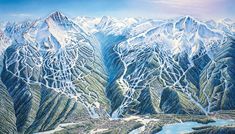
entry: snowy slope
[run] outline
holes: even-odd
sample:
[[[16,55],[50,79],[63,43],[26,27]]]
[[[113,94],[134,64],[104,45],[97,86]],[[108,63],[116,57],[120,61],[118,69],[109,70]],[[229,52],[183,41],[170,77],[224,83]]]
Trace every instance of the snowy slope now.
[[[144,38],[145,42],[149,45],[153,43],[165,44],[161,47],[163,47],[168,50],[170,50],[172,54],[176,54],[179,53],[184,52],[188,53],[191,57],[196,53],[202,48],[205,48],[207,52],[208,51],[212,53],[209,55],[213,57],[214,52],[212,51],[216,51],[217,47],[220,47],[226,40],[227,35],[225,35],[225,31],[224,31],[217,29],[212,29],[202,22],[196,20],[191,17],[184,17],[177,20],[173,20],[162,22],[158,24],[154,23],[151,28],[146,27],[146,28],[142,26],[141,28],[145,30],[141,32],[131,31],[130,34],[134,36],[128,40],[131,41],[138,40],[138,38]],[[138,24],[137,27],[142,25],[144,24]]]

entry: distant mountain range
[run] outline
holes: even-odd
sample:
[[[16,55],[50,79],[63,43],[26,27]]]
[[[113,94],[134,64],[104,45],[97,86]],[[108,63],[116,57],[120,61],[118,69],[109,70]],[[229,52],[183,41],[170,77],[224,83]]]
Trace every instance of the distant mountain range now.
[[[81,17],[70,19],[58,11],[45,18],[32,21],[16,22],[10,22],[1,25],[0,38],[0,68],[1,72],[0,91],[0,128],[3,133],[31,133],[53,129],[65,120],[71,120],[84,117],[90,118],[118,118],[128,115],[138,115],[163,113],[170,114],[202,114],[206,115],[212,112],[223,110],[235,110],[235,23],[229,19],[218,21],[201,21],[190,16],[186,16],[165,20],[138,18],[131,18],[119,19],[105,16],[101,18]]]

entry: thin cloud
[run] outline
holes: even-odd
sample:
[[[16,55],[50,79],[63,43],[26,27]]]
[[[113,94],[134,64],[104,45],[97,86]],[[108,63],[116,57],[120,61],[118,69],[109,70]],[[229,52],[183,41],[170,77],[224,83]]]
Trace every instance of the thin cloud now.
[[[196,1],[188,0],[149,0],[149,2],[154,3],[160,3],[158,4],[162,3],[160,4],[175,5],[187,6],[198,5],[205,5],[215,3],[222,1],[223,0],[194,0]]]
[[[191,9],[189,8],[193,9],[191,8],[198,9],[202,9],[210,5],[210,4],[214,4],[212,3],[219,0],[213,0],[215,1],[209,0],[199,0],[195,1],[187,0],[151,0],[148,2],[150,2],[154,4],[163,6],[171,8],[182,9]]]
[[[32,17],[33,15],[32,14],[24,13],[12,13],[14,14],[9,14],[9,16],[14,17]]]
[[[230,0],[147,0],[149,1],[139,0],[142,2],[146,2],[153,7],[155,6],[156,11],[167,14],[168,14],[189,15],[206,18],[209,17],[215,17],[220,15],[224,16],[227,9],[226,7],[228,3],[232,3],[231,2]]]

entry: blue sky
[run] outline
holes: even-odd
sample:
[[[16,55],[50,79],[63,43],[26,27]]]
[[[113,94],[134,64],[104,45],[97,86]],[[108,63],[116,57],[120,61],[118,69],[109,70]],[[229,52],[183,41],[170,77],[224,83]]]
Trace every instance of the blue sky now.
[[[37,18],[46,16],[52,12],[56,11],[60,11],[67,15],[71,17],[80,16],[97,16],[99,17],[105,15],[120,17],[152,17],[167,18],[177,16],[186,15],[190,15],[195,17],[206,18],[235,18],[235,0],[0,0],[0,20],[19,20],[27,18]]]

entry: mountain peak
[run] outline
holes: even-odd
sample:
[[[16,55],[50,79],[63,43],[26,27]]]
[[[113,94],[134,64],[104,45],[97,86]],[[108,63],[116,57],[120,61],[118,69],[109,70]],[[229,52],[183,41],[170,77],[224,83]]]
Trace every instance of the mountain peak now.
[[[59,21],[68,20],[68,18],[60,12],[58,11],[55,12],[48,16],[50,17],[47,18],[51,18],[55,21]]]
[[[197,22],[197,19],[189,15],[185,15],[187,16],[183,16],[180,20],[185,21],[183,22],[193,21]]]
[[[105,22],[112,19],[112,17],[108,16],[103,16],[101,19],[101,21],[105,21]]]

